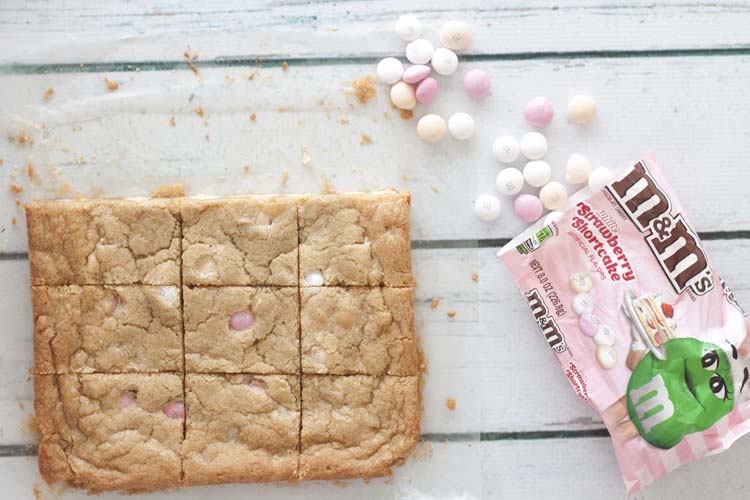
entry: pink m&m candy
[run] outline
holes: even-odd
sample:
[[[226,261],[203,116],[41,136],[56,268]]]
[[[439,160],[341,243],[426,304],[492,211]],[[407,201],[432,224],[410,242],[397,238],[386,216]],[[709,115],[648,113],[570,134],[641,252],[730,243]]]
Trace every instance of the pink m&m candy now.
[[[428,104],[434,101],[438,93],[438,85],[437,80],[431,77],[429,77],[422,80],[416,87],[416,101],[422,104]]]
[[[586,336],[590,337],[594,337],[597,333],[599,329],[600,324],[597,318],[592,314],[582,314],[579,319],[579,328]]]
[[[163,413],[168,417],[174,419],[185,418],[185,407],[183,403],[178,401],[167,404],[163,409]]]
[[[240,310],[232,314],[229,322],[231,329],[239,331],[247,330],[253,326],[255,319],[253,315],[250,311],[244,310]]]
[[[514,211],[521,219],[527,222],[533,222],[539,219],[543,212],[543,206],[539,198],[530,194],[520,194],[514,201]]]
[[[424,65],[412,65],[406,69],[403,73],[402,78],[403,81],[410,84],[415,84],[425,79],[431,72],[431,67]]]
[[[523,114],[527,121],[528,121],[533,125],[539,127],[544,127],[548,125],[552,119],[554,114],[553,106],[548,98],[543,96],[541,97],[537,97],[528,102],[524,108]]]
[[[474,98],[481,98],[489,92],[491,85],[489,77],[485,71],[478,69],[474,69],[467,73],[464,78],[464,88],[468,95]]]

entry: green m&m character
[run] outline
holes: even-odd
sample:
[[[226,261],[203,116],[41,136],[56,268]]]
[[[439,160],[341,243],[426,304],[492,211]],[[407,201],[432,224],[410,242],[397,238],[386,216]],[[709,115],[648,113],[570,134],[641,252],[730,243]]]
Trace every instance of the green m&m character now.
[[[660,361],[651,351],[640,361],[634,369],[627,388],[627,405],[629,416],[641,436],[652,445],[664,449],[672,448],[687,434],[705,430],[731,411],[733,407],[733,385],[729,359],[719,346],[692,338],[675,338],[664,343],[665,359]]]

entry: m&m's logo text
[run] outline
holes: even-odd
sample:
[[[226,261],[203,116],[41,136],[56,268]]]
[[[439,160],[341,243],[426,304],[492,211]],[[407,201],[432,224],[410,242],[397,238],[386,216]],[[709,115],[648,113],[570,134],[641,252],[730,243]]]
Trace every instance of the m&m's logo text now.
[[[714,288],[713,278],[704,252],[696,235],[680,214],[672,215],[670,199],[652,177],[643,163],[639,161],[624,177],[608,186],[608,190],[634,224],[642,233],[646,233],[645,239],[675,291],[680,294],[688,288],[697,295],[704,295]]]
[[[532,314],[551,348],[555,351],[559,353],[566,351],[567,347],[564,337],[554,319],[549,313],[548,309],[541,295],[536,288],[525,293]]]

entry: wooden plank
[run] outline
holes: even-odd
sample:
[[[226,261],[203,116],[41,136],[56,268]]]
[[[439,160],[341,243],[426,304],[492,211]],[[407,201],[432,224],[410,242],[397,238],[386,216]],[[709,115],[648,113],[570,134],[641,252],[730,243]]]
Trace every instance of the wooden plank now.
[[[404,44],[393,31],[393,25],[401,14],[413,12],[423,21],[426,36],[437,43],[440,26],[449,19],[460,19],[470,24],[474,34],[470,52],[474,54],[509,54],[570,51],[615,51],[667,49],[748,48],[746,28],[750,21],[750,6],[740,1],[709,4],[696,1],[669,1],[599,2],[595,0],[581,0],[553,5],[540,1],[529,2],[515,1],[489,3],[440,0],[405,2],[391,0],[376,2],[358,1],[317,3],[313,9],[305,2],[250,3],[239,5],[231,0],[208,2],[186,2],[171,0],[154,5],[146,0],[111,2],[94,6],[84,0],[66,2],[9,0],[0,7],[0,38],[4,46],[15,48],[0,54],[0,63],[75,63],[87,61],[177,60],[188,45],[206,60],[231,57],[378,57],[384,54],[402,54]]]
[[[415,133],[415,120],[403,120],[391,109],[384,86],[378,86],[377,98],[361,106],[349,95],[351,79],[373,73],[372,65],[305,66],[264,69],[250,82],[251,68],[202,69],[200,79],[187,70],[171,71],[0,76],[0,94],[6,107],[0,126],[2,135],[28,134],[36,140],[33,146],[6,144],[0,173],[0,224],[7,229],[0,236],[0,253],[25,250],[24,225],[12,227],[9,219],[22,216],[14,201],[55,196],[63,180],[85,195],[129,196],[147,194],[158,185],[186,178],[190,193],[314,192],[323,188],[325,175],[335,190],[357,190],[396,186],[413,191],[413,240],[505,238],[516,235],[524,225],[512,214],[511,199],[502,199],[504,215],[492,224],[477,220],[472,208],[473,198],[483,191],[497,193],[493,182],[500,166],[491,156],[490,146],[495,136],[506,133],[519,136],[529,130],[519,111],[525,99],[548,93],[562,115],[567,99],[576,92],[591,93],[599,98],[600,111],[597,119],[586,127],[572,126],[560,115],[546,131],[551,146],[547,157],[557,179],[563,177],[563,164],[573,151],[587,155],[595,165],[614,165],[652,148],[658,155],[698,230],[729,231],[750,229],[750,200],[739,180],[747,177],[743,158],[750,156],[750,101],[744,98],[750,75],[750,57],[686,57],[661,59],[654,58],[526,61],[489,61],[465,64],[457,78],[443,80],[444,99],[416,110],[417,117],[430,110],[445,115],[464,109],[476,116],[478,133],[465,143],[448,138],[435,146],[420,142]],[[482,102],[474,102],[462,92],[460,74],[475,66],[489,71],[497,89]],[[23,171],[30,160],[41,176],[41,186],[30,185]],[[722,94],[732,106],[717,106],[706,94]],[[117,92],[107,92],[105,76],[121,82]],[[21,184],[25,192],[15,197],[6,189],[9,183]],[[41,98],[48,86],[56,90],[49,103]],[[59,170],[59,180],[53,183],[48,164]],[[303,146],[312,161],[305,167],[302,162]],[[282,170],[288,170],[288,183],[281,186]],[[206,117],[195,115],[199,105]],[[169,126],[173,112],[176,125]]]

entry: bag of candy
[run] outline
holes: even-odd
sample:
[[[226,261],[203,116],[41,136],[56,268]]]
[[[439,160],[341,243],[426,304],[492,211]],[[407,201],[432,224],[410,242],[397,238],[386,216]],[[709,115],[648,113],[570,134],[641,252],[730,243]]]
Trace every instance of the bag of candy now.
[[[587,187],[571,197],[567,210],[555,221],[538,222],[497,253],[512,273],[538,325],[576,393],[599,412],[610,433],[629,495],[689,461],[727,449],[735,440],[750,431],[750,340],[747,318],[723,280],[716,274],[699,238],[653,156],[618,168],[613,182],[593,194]]]

